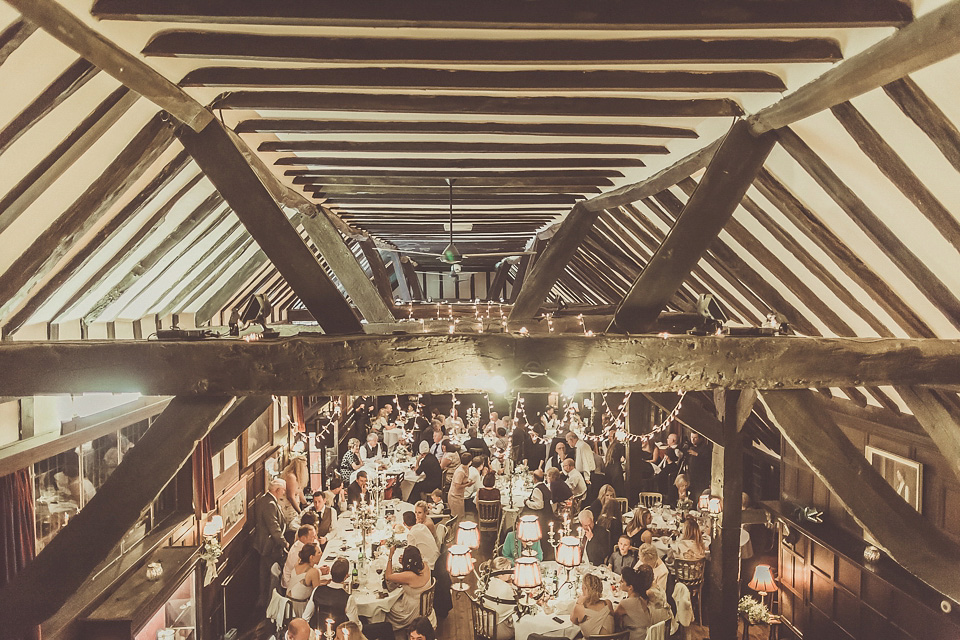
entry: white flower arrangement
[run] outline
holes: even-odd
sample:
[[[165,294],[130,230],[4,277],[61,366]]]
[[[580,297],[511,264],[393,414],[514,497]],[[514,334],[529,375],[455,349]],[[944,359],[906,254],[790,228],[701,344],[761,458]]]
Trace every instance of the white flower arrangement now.
[[[746,616],[751,624],[765,624],[769,622],[769,611],[766,605],[756,601],[752,596],[743,596],[738,603],[738,611]]]

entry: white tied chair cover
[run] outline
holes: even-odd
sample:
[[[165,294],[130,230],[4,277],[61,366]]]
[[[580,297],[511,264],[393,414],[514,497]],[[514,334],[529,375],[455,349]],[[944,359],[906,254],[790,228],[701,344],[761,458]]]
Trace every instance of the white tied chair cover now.
[[[666,640],[666,621],[661,621],[649,627],[647,631],[646,640]]]

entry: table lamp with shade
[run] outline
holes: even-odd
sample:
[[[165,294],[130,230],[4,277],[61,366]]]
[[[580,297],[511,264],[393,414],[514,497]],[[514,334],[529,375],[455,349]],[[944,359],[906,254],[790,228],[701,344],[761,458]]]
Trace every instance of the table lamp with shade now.
[[[573,569],[581,564],[582,560],[582,549],[579,538],[573,536],[563,536],[560,541],[556,551],[556,562],[565,569],[565,580],[561,583],[557,585],[557,594],[564,585],[570,581],[570,575]]]
[[[535,556],[524,556],[517,559],[514,569],[514,586],[522,590],[525,595],[525,600],[524,607],[518,612],[521,616],[530,611],[530,591],[539,587],[542,585],[542,579],[539,562]]]
[[[541,539],[542,533],[538,517],[534,515],[521,516],[516,526],[515,539],[523,544],[524,548],[521,555],[527,556],[536,555],[532,548],[533,544]]]
[[[722,511],[722,503],[720,497],[710,497],[708,504],[708,509],[709,515],[712,521],[711,534],[712,539],[717,537],[717,523]]]
[[[463,578],[471,573],[474,567],[474,561],[468,546],[458,544],[450,547],[448,551],[447,569],[450,576],[458,581],[451,587],[456,591],[460,592],[465,591],[469,588],[463,581]]]
[[[770,565],[761,564],[756,566],[753,577],[749,583],[748,588],[759,593],[761,597],[761,603],[764,603],[764,596],[769,593],[773,593],[778,590],[773,577]]]
[[[223,530],[223,520],[221,515],[214,515],[204,524],[203,535],[206,538],[211,537],[215,537]]]
[[[470,550],[479,548],[479,533],[477,523],[472,521],[464,521],[459,524],[456,540],[456,545],[462,545],[468,547]]]

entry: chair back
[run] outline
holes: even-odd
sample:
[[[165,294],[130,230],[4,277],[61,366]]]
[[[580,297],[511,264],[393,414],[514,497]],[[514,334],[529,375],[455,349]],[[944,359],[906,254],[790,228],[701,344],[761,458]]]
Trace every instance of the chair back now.
[[[441,523],[436,525],[435,526],[435,536],[438,547],[443,545],[448,531],[447,525]]]
[[[314,587],[300,617],[308,621],[310,621],[313,616],[315,608],[315,604],[314,597],[319,586]]]
[[[481,448],[471,448],[467,450],[472,454],[470,455],[475,459],[481,456],[485,456],[486,455],[485,451]]]
[[[470,598],[473,628],[473,634],[474,640],[495,640],[496,636],[497,618],[496,613],[479,602],[472,597],[468,596]]]
[[[282,630],[293,616],[292,602],[285,596],[281,594],[278,590],[274,589],[271,593],[271,599],[266,611],[266,618],[272,620],[275,624],[278,633]]]
[[[639,495],[640,503],[647,509],[663,504],[663,495],[658,492],[641,492]]]
[[[612,634],[607,634],[588,636],[584,636],[590,640],[628,640],[630,636],[631,631],[630,629],[626,629]]]
[[[699,585],[703,580],[705,562],[704,558],[696,560],[686,560],[675,558],[673,563],[672,570],[678,581],[684,583],[689,587]]]
[[[434,600],[436,581],[435,577],[431,577],[430,588],[420,593],[420,616],[429,617],[434,609]]]
[[[629,512],[629,503],[627,497],[619,497],[615,499],[619,503],[621,516]]]
[[[661,621],[647,628],[646,640],[666,640],[667,633],[666,632],[666,627],[667,621]]]
[[[502,503],[498,500],[477,500],[477,504],[479,520],[479,531],[497,531],[499,526],[502,515]]]
[[[459,518],[453,518],[448,525],[448,528],[445,536],[442,541],[438,543],[438,546],[443,546],[443,544],[450,545],[454,544],[458,528]]]

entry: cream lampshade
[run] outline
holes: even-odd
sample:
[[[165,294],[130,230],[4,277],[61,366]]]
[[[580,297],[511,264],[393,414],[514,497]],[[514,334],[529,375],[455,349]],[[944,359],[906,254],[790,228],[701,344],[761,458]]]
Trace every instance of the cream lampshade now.
[[[463,577],[467,576],[473,571],[474,563],[469,547],[457,544],[450,547],[448,553],[447,569],[450,576],[457,579],[457,583],[453,585],[453,589],[459,591],[465,591],[468,587],[463,581]]]
[[[206,537],[212,537],[217,535],[223,530],[223,523],[222,516],[218,515],[214,515],[204,524],[203,535]]]
[[[771,593],[778,590],[773,578],[770,565],[761,564],[756,567],[752,580],[748,583],[748,588],[760,593]]]
[[[525,543],[533,543],[542,539],[542,532],[538,518],[534,515],[521,516],[516,527],[516,539]]]
[[[539,563],[536,557],[527,557],[518,558],[514,570],[514,585],[519,588],[526,588],[530,589],[538,587],[542,584],[542,580]]]
[[[556,551],[556,560],[558,564],[568,568],[572,568],[580,565],[582,558],[582,550],[580,544],[580,540],[574,536],[566,536],[560,539],[560,544]]]
[[[711,497],[708,493],[704,493],[699,496],[698,505],[698,509],[706,512],[709,508],[709,504]]]
[[[456,544],[465,546],[471,549],[475,549],[479,548],[479,535],[477,523],[472,521],[464,521],[459,524],[456,541]]]
[[[708,509],[710,514],[715,515],[720,514],[722,510],[721,505],[721,499],[718,497],[711,497],[709,501]]]

